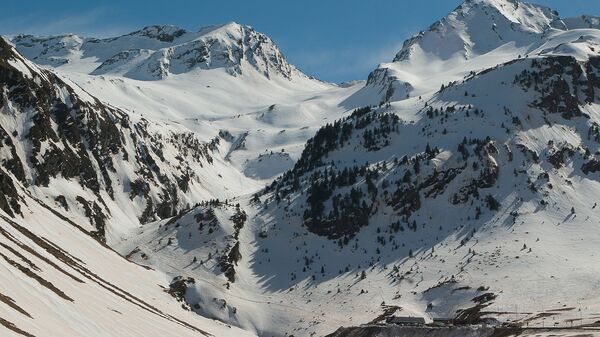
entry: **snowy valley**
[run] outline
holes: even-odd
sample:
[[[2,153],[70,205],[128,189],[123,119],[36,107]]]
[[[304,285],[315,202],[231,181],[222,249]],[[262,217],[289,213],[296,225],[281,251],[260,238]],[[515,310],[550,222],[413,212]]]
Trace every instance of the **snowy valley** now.
[[[0,331],[6,336],[326,336],[341,327],[381,324],[392,315],[451,320],[457,325],[490,323],[533,328],[583,326],[593,328],[600,323],[600,305],[595,295],[600,283],[600,230],[600,19],[592,16],[564,18],[551,9],[514,0],[467,0],[451,13],[407,41],[393,59],[373,70],[366,80],[337,86],[311,77],[289,64],[271,38],[237,22],[190,31],[172,26],[150,26],[123,36],[101,39],[72,35],[42,37],[23,35],[0,39],[0,268]],[[384,331],[339,330],[335,336],[377,336]],[[518,331],[523,335],[550,335],[552,330]],[[564,331],[562,335],[582,335],[582,331]],[[600,334],[586,329],[584,336]]]

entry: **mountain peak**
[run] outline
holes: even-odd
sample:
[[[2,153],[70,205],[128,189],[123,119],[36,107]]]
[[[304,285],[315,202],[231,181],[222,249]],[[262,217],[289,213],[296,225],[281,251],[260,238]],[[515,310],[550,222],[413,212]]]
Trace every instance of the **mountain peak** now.
[[[517,0],[465,0],[462,4],[457,7],[456,11],[463,11],[483,9],[492,9],[497,11],[507,18],[511,18],[511,13],[518,9],[523,3]]]
[[[96,62],[80,62],[84,66],[79,70],[96,75],[113,74],[141,80],[153,80],[165,78],[172,74],[180,74],[199,69],[212,69],[221,68],[231,75],[236,76],[246,71],[256,71],[268,78],[275,75],[290,79],[297,75],[303,75],[287,62],[273,40],[266,35],[256,31],[251,27],[232,21],[223,24],[204,27],[195,32],[171,25],[152,25],[122,36],[103,39],[57,36],[49,37],[19,36],[12,40],[18,51],[37,63],[58,67],[79,62],[83,58],[96,58]]]
[[[486,9],[493,9],[503,16],[505,18],[517,24],[524,24],[531,28],[537,29],[541,28],[546,29],[549,23],[557,19],[559,15],[558,12],[546,7],[534,4],[530,4],[519,0],[466,0],[457,10],[466,10],[475,8]],[[539,18],[532,17],[530,14],[542,14]],[[541,19],[541,21],[536,21],[536,19]],[[533,21],[537,24],[532,25]],[[550,18],[550,22],[546,21]]]
[[[198,31],[198,35],[203,38],[211,37],[219,39],[233,39],[237,41],[242,38],[242,36],[249,32],[253,31],[251,27],[243,25],[233,21],[222,24],[212,25],[203,27]]]
[[[228,28],[235,28],[248,27],[246,26],[241,24],[235,21],[230,21],[226,23],[221,25],[221,27]]]
[[[547,8],[543,6],[535,4],[528,3],[520,0],[465,0],[462,4],[457,7],[457,9],[463,8],[480,7],[494,8],[501,11],[505,11],[516,10],[523,6],[528,7]],[[506,12],[508,17],[509,12]]]
[[[177,38],[187,33],[185,29],[172,25],[154,25],[148,26],[127,35],[132,35],[143,36],[156,39],[163,42],[173,42]]]
[[[369,75],[367,85],[378,92],[378,97],[384,101],[404,99],[414,94],[428,91],[432,82],[438,87],[443,83],[449,83],[445,78],[426,82],[415,75],[416,69],[430,68],[434,65],[441,68],[452,69],[465,64],[463,76],[468,72],[480,70],[484,67],[507,61],[524,53],[545,40],[551,30],[567,30],[567,25],[559,16],[558,12],[546,7],[515,0],[466,0],[445,16],[424,30],[405,41],[402,48],[396,55],[392,62],[382,64]],[[498,58],[488,57],[481,63],[468,60],[497,51]],[[574,19],[568,23],[573,26],[593,26],[581,19]]]
[[[468,58],[486,53],[507,43],[514,42],[516,46],[529,44],[541,34],[550,29],[560,19],[557,12],[549,8],[513,0],[467,0],[446,16],[412,38],[406,41],[402,49],[396,56],[393,62],[410,60],[414,54],[428,54],[444,60],[458,56]]]

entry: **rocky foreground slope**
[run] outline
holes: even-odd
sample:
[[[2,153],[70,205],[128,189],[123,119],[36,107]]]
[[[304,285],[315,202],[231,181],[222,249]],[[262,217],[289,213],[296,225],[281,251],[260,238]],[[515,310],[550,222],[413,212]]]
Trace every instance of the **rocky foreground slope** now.
[[[50,71],[43,70],[23,58],[4,40],[0,39],[1,124],[0,213],[1,303],[0,324],[3,336],[105,336],[109,335],[182,336],[247,334],[229,326],[182,312],[180,304],[171,298],[164,275],[131,263],[106,246],[107,217],[141,219],[172,215],[181,203],[173,189],[173,185],[189,192],[197,179],[190,165],[212,165],[210,145],[198,143],[190,133],[171,134],[168,142],[160,143],[152,132],[152,124],[147,122],[133,123],[123,111],[108,106],[79,89],[67,84]],[[180,157],[179,163],[165,164],[169,158]],[[165,165],[172,169],[169,173],[162,171]]]

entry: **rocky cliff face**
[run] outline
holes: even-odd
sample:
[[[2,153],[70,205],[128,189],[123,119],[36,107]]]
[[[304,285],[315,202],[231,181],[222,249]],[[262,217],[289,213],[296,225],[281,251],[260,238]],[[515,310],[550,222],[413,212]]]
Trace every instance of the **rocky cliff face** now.
[[[422,105],[419,114],[424,117],[413,124],[403,121],[387,107],[357,109],[348,117],[324,127],[309,141],[302,155],[293,168],[266,190],[273,193],[272,203],[288,203],[286,217],[301,216],[307,229],[314,233],[347,243],[363,227],[380,219],[380,214],[385,213],[390,234],[408,230],[417,231],[419,219],[425,220],[430,209],[435,207],[473,209],[472,219],[479,219],[483,214],[499,210],[498,193],[514,169],[516,179],[528,186],[541,203],[544,198],[543,187],[558,178],[548,171],[547,165],[561,170],[568,162],[587,163],[575,165],[573,174],[584,177],[594,170],[596,143],[585,141],[596,137],[598,123],[589,107],[600,103],[597,93],[600,88],[600,56],[592,56],[585,62],[566,56],[550,56],[538,58],[515,60],[481,72],[444,88]],[[539,122],[547,123],[551,128],[569,127],[580,141],[572,142],[552,137],[547,144],[524,143],[525,135]],[[489,97],[488,86],[501,88],[513,98],[501,108]],[[520,177],[522,163],[531,161],[537,169]],[[474,123],[482,124],[477,128],[470,128]],[[517,111],[529,111],[525,116]]]
[[[137,222],[144,222],[160,217],[169,217],[198,200],[191,192],[200,188],[197,171],[213,163],[212,152],[219,141],[208,143],[200,142],[193,134],[166,130],[161,131],[152,123],[142,119],[134,122],[122,111],[108,106],[77,88],[68,85],[51,72],[42,70],[23,58],[6,41],[0,40],[1,125],[0,129],[3,197],[0,201],[1,208],[12,216],[22,216],[19,197],[23,193],[34,193],[45,198],[49,206],[81,214],[94,229],[95,235],[104,242],[107,222],[116,220],[121,212],[131,214],[129,227]]]

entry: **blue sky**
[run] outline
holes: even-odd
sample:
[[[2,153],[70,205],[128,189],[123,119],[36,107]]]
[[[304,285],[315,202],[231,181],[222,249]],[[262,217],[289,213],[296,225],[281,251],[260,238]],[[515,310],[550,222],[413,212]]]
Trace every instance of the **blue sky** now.
[[[365,79],[368,74],[378,63],[391,60],[406,38],[430,25],[460,4],[461,0],[307,0],[300,1],[268,0],[198,0],[194,1],[174,0],[119,1],[115,0],[94,1],[56,0],[49,1],[3,0],[0,21],[0,35],[26,33],[41,35],[73,33],[89,36],[107,37],[126,33],[152,24],[172,24],[191,30],[196,30],[203,26],[234,21],[251,26],[273,38],[289,61],[307,73],[325,80],[337,82],[355,79]],[[585,14],[600,15],[600,0],[539,0],[534,2],[554,8],[564,17]]]

